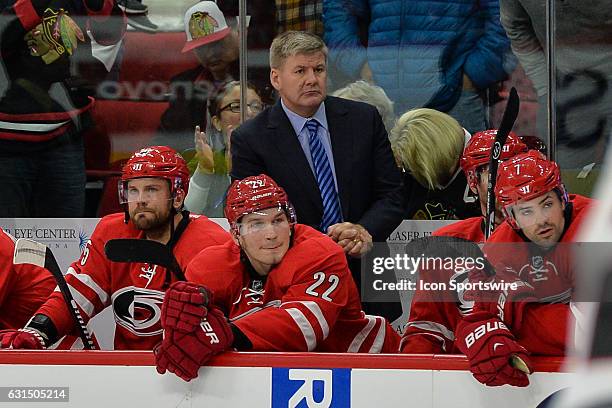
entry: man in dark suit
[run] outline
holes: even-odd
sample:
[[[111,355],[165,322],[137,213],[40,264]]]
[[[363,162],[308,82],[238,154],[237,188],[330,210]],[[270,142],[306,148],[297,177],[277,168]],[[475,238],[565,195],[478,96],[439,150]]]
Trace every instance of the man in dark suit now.
[[[319,37],[305,32],[288,31],[280,35],[274,40],[270,49],[271,83],[281,97],[278,102],[234,131],[231,138],[232,168],[231,175],[235,180],[265,172],[287,191],[296,211],[299,222],[312,226],[326,233],[340,245],[351,258],[358,258],[371,249],[373,241],[383,243],[402,220],[401,177],[393,157],[386,131],[379,114],[375,108],[367,104],[326,96],[327,48]],[[356,281],[360,283],[359,264],[352,261],[351,268]],[[389,317],[397,313],[397,306],[393,305],[394,313],[375,308],[378,313]]]

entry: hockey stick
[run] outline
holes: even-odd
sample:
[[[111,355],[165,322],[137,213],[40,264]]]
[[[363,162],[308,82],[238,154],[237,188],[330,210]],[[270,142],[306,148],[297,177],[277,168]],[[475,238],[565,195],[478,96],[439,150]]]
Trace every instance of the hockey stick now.
[[[513,86],[510,91],[506,107],[491,150],[491,155],[489,165],[489,175],[487,191],[487,200],[485,226],[485,239],[489,238],[494,229],[495,211],[495,188],[499,159],[502,149],[519,113],[520,101],[516,90]]]
[[[141,239],[110,239],[105,245],[105,253],[108,259],[114,262],[141,263],[148,263],[161,266],[173,272],[179,280],[185,280],[184,274],[174,256],[168,246],[156,241]]]
[[[22,238],[16,241],[15,246],[13,264],[30,264],[45,268],[52,274],[67,305],[72,318],[76,324],[84,347],[89,350],[95,350],[96,348],[85,323],[63,275],[51,250],[45,244]]]

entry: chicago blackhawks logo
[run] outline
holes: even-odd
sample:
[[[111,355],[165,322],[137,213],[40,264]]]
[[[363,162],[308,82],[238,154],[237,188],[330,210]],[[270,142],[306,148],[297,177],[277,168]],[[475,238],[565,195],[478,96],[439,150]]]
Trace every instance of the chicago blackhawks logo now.
[[[213,34],[215,29],[219,27],[218,22],[206,12],[197,12],[192,14],[189,23],[189,30],[193,39],[199,38]]]
[[[115,319],[117,323],[131,332],[139,336],[154,336],[162,333],[162,328],[160,323],[161,311],[161,306],[163,302],[164,292],[130,286],[122,289],[114,293],[112,298],[113,308]]]

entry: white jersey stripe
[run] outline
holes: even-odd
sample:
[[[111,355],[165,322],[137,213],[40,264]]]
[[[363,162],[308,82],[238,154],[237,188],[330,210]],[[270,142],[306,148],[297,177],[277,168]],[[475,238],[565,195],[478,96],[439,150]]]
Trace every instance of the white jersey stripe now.
[[[53,123],[26,123],[10,122],[0,121],[0,128],[4,129],[13,130],[35,132],[49,132],[53,130],[57,129],[64,125],[68,123],[68,120],[63,122]]]
[[[288,308],[284,309],[293,319],[301,331],[304,337],[308,350],[308,351],[312,351],[316,348],[317,344],[316,337],[313,329],[309,321],[299,309],[295,308]]]
[[[87,274],[78,273],[71,267],[69,267],[67,273],[68,274],[72,275],[76,278],[82,283],[94,291],[98,296],[103,306],[108,306],[109,298],[108,294]]]
[[[67,284],[74,299],[80,308],[84,311],[87,316],[91,318],[92,315],[95,309],[93,304],[84,296],[77,290],[69,284]]]
[[[409,338],[413,336],[429,336],[435,338],[435,339],[440,341],[442,350],[446,352],[447,351],[446,346],[446,340],[441,336],[436,335],[432,333],[426,332],[422,332],[420,333],[416,333],[403,337],[400,342],[399,349],[398,351],[401,352],[401,351],[404,346],[404,344],[408,339]]]
[[[454,342],[455,337],[452,331],[445,326],[439,323],[428,321],[415,321],[407,323],[406,330],[411,327],[416,328],[421,330],[425,330],[435,332],[440,334],[449,340]]]
[[[313,301],[293,301],[285,303],[298,303],[302,304],[308,308],[311,313],[315,316],[318,322],[323,334],[323,340],[327,338],[329,334],[329,326],[326,319],[317,303]]]
[[[347,352],[358,352],[362,345],[365,340],[372,330],[377,320],[373,317],[368,315],[363,316],[369,321],[364,328],[355,336],[348,349]]]
[[[383,347],[385,339],[386,330],[386,326],[385,321],[382,317],[374,316],[376,321],[380,322],[380,326],[378,330],[377,334],[371,347],[368,353],[380,353]]]

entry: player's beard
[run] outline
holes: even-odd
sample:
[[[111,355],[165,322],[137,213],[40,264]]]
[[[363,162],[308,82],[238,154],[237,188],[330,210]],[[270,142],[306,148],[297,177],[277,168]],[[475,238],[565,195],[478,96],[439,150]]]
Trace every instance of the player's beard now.
[[[162,210],[157,210],[142,206],[137,207],[134,212],[130,214],[130,218],[135,227],[139,230],[148,231],[146,232],[152,233],[157,231],[162,232],[169,227],[170,210],[171,206],[170,204],[169,206]],[[143,211],[147,211],[147,216],[139,216]]]

